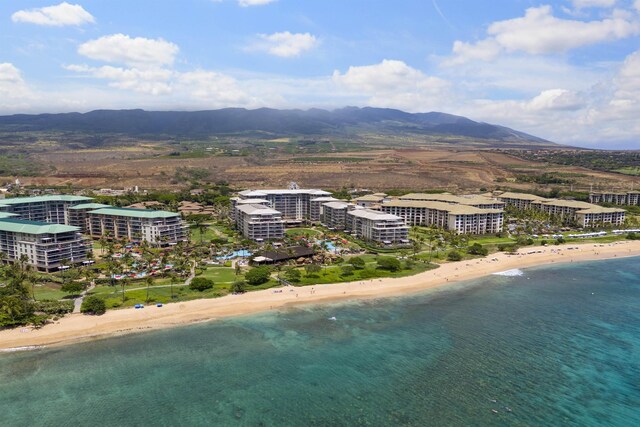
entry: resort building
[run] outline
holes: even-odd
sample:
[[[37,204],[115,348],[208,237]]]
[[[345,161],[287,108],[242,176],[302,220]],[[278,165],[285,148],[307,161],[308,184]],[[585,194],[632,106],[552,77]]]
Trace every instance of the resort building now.
[[[280,212],[263,205],[244,204],[237,206],[237,220],[236,227],[245,238],[256,241],[277,240],[283,239],[284,235],[284,221]]]
[[[529,209],[535,209],[560,218],[567,218],[576,222],[579,227],[592,227],[596,225],[622,225],[625,220],[625,212],[623,209],[611,208],[606,208],[590,203],[572,200],[548,199],[533,195],[516,193],[504,193],[497,197],[508,204],[522,210]]]
[[[480,208],[474,206],[449,203],[438,201],[400,200],[395,200],[382,205],[382,210],[386,213],[398,216],[403,219],[406,224],[415,225],[434,226],[454,231],[458,234],[479,234],[496,233],[502,230],[504,222],[504,213],[502,209]]]
[[[68,195],[45,195],[34,197],[22,197],[3,199],[0,200],[0,211],[16,214],[19,219],[57,224],[69,224],[69,208],[79,204],[91,202],[93,200],[88,197]]]
[[[237,207],[245,205],[261,205],[269,207],[270,203],[264,199],[243,199],[237,197],[231,198],[232,208],[231,213],[232,219],[236,224],[238,221],[238,214]]]
[[[382,204],[386,197],[386,194],[382,193],[376,193],[372,194],[366,195],[353,199],[353,202],[358,206],[368,208],[374,205]]]
[[[347,220],[346,229],[362,239],[385,244],[402,244],[409,243],[408,236],[409,228],[400,217],[368,209],[355,209],[347,212]]]
[[[323,214],[324,204],[328,202],[338,202],[339,200],[333,197],[327,196],[323,196],[325,197],[320,197],[314,198],[310,200],[310,212],[309,219],[313,222],[317,222],[321,221],[321,218]]]
[[[356,207],[352,204],[337,201],[335,202],[327,202],[322,205],[323,211],[321,219],[321,223],[325,226],[330,229],[342,230],[345,229],[347,221],[347,212]]]
[[[91,244],[82,235],[79,228],[66,225],[46,223],[5,217],[0,220],[0,251],[6,254],[6,259],[13,262],[26,258],[26,262],[41,271],[54,271],[64,266],[63,261],[71,265],[86,261],[88,253],[91,249]]]
[[[109,207],[92,210],[87,212],[88,220],[88,234],[95,238],[106,237],[114,239],[124,239],[132,241],[145,241],[160,245],[177,243],[186,239],[186,227],[178,213],[143,209]]]
[[[540,202],[548,199],[543,198],[539,196],[528,194],[522,193],[518,193],[506,192],[497,196],[498,199],[503,202],[510,206],[512,206],[519,210],[524,210],[532,208],[532,203]]]
[[[240,199],[263,199],[269,201],[269,207],[280,212],[284,221],[290,225],[294,225],[299,224],[310,219],[311,207],[311,200],[320,197],[327,197],[332,194],[323,190],[313,189],[307,189],[292,188],[288,189],[248,190],[242,191],[238,193]]]
[[[471,195],[459,196],[446,193],[435,194],[415,193],[411,193],[399,197],[400,200],[423,201],[430,201],[471,206],[482,209],[504,209],[505,203],[492,197],[488,197],[480,195]]]
[[[82,233],[89,234],[89,217],[88,212],[98,209],[103,208],[108,208],[112,206],[104,204],[96,203],[83,203],[70,207],[68,211],[68,218],[69,220],[68,225],[74,226],[79,228]]]
[[[591,193],[589,198],[590,202],[595,204],[600,203],[609,203],[617,205],[640,205],[640,192],[636,191],[630,191],[625,193],[605,192]]]

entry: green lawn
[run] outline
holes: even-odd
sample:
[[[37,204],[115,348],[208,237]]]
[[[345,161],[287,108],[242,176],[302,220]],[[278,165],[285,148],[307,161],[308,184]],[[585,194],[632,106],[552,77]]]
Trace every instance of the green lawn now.
[[[323,232],[310,228],[291,228],[286,230],[285,231],[285,232],[288,236],[293,238],[301,236],[310,237],[319,237],[322,233]]]
[[[68,296],[68,294],[60,290],[61,285],[56,283],[43,283],[35,286],[35,296],[37,300],[59,300],[64,298]],[[29,289],[29,293],[31,293],[31,289]]]
[[[210,279],[217,283],[225,282],[230,283],[238,279],[233,268],[219,267],[207,267],[203,273],[199,276]]]

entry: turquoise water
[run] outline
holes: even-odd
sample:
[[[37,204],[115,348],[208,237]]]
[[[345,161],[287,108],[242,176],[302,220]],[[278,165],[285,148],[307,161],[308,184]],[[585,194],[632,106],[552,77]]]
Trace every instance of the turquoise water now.
[[[447,291],[395,299],[316,306],[49,349],[0,355],[0,426],[120,425],[218,425],[275,426],[396,425],[640,426],[640,262],[635,258],[529,269],[521,276],[493,276]]]

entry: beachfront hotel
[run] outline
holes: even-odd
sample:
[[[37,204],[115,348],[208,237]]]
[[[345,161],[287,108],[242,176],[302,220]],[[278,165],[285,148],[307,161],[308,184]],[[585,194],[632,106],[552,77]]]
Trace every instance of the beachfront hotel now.
[[[366,209],[355,209],[347,212],[346,226],[345,231],[349,231],[362,239],[384,244],[386,245],[395,244],[404,244],[409,243],[408,236],[409,228],[400,217],[378,211],[364,208]]]
[[[605,192],[595,192],[590,194],[589,199],[590,202],[595,204],[600,203],[609,203],[617,205],[640,205],[640,191],[630,191],[625,193]]]
[[[384,193],[375,193],[373,194],[369,194],[358,197],[352,200],[358,206],[367,208],[383,203],[386,199],[387,195]]]
[[[347,223],[347,212],[356,207],[349,203],[337,201],[327,202],[322,205],[323,210],[321,218],[321,223],[329,229],[344,230]]]
[[[236,226],[238,230],[245,238],[259,242],[270,240],[279,240],[284,238],[284,223],[281,212],[261,204],[241,204],[235,208],[237,219]]]
[[[504,210],[496,208],[481,208],[473,206],[435,201],[416,200],[414,199],[406,200],[402,199],[391,201],[381,206],[382,211],[402,218],[406,224],[413,225],[434,226],[454,231],[458,234],[479,234],[496,233],[502,230],[504,222]],[[487,206],[492,205],[488,201]]]
[[[429,194],[427,193],[410,193],[399,197],[399,200],[408,201],[424,201],[441,202],[451,204],[470,206],[482,209],[504,209],[505,203],[492,197],[488,197],[481,195],[471,195],[459,196],[446,193]]]
[[[50,272],[64,266],[63,261],[72,265],[85,261],[91,248],[91,244],[82,235],[78,227],[12,218],[5,214],[0,220],[0,251],[6,253],[6,259],[13,262],[23,259],[38,270]]]
[[[83,203],[87,203],[93,200],[89,197],[68,195],[45,195],[45,196],[9,198],[0,200],[0,212],[4,212],[16,214],[16,218],[33,221],[44,222],[54,224],[65,224],[69,225],[69,208]]]
[[[300,189],[293,185],[288,189],[247,190],[238,193],[239,199],[258,199],[267,200],[270,208],[274,209],[281,213],[284,221],[289,225],[298,225],[311,219],[311,200],[322,197],[328,197],[332,194],[323,190],[313,189]]]
[[[333,197],[329,196],[325,196],[314,198],[310,200],[310,212],[309,219],[313,222],[320,222],[324,213],[324,207],[326,203],[331,202],[339,202],[339,200]]]
[[[186,226],[178,213],[165,211],[142,209],[107,207],[102,207],[87,212],[87,234],[94,238],[108,237],[114,239],[125,239],[131,241],[144,241],[160,245],[174,244],[180,241],[186,240]]]
[[[606,208],[590,203],[572,200],[548,199],[533,195],[517,193],[503,193],[497,197],[509,205],[521,210],[531,209],[541,211],[545,213],[563,218],[568,218],[577,222],[578,226],[583,227],[590,227],[598,225],[610,224],[619,226],[623,224],[625,220],[625,210],[616,208]]]

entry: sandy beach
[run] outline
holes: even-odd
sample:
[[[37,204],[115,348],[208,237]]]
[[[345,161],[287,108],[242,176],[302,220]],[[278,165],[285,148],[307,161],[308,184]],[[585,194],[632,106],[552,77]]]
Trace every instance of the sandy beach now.
[[[522,248],[519,255],[510,255],[503,253],[492,254],[485,258],[443,264],[437,269],[409,277],[399,278],[375,279],[367,281],[297,287],[287,287],[250,292],[240,295],[230,295],[215,299],[207,299],[167,304],[162,307],[150,306],[143,309],[132,309],[112,310],[101,316],[90,316],[79,314],[71,314],[54,323],[39,329],[27,328],[0,331],[0,352],[42,346],[60,345],[110,336],[137,332],[254,313],[281,309],[291,305],[330,302],[338,300],[376,298],[399,296],[445,286],[499,272],[547,264],[607,259],[619,257],[640,256],[640,241],[625,241],[609,244],[579,244],[556,246]]]

